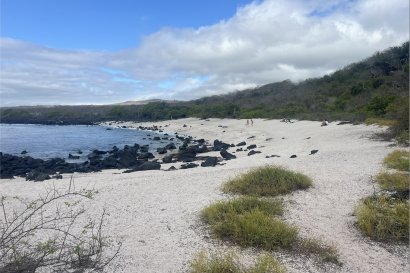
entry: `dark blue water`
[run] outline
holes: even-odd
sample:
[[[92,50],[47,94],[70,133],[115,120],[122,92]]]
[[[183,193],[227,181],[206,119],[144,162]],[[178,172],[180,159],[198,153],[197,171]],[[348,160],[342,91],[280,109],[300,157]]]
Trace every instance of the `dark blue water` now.
[[[156,136],[174,138],[174,133],[165,131],[160,134],[149,131],[144,131],[133,128],[122,129],[124,128],[109,127],[113,130],[107,130],[108,127],[102,126],[61,126],[39,125],[16,125],[0,124],[0,151],[6,153],[18,156],[30,156],[34,158],[46,159],[55,158],[65,158],[67,162],[82,162],[87,160],[87,155],[95,149],[106,151],[111,150],[114,145],[121,149],[126,145],[133,145],[136,143],[140,145],[150,145],[150,152],[156,154],[156,148],[162,147],[171,142],[166,140],[158,141],[153,141],[148,139]],[[81,156],[79,160],[68,160],[68,154]],[[177,145],[181,143],[175,138],[172,142]],[[26,155],[20,155],[23,150],[27,151]],[[82,150],[82,155],[77,152]],[[170,135],[164,136],[165,132]]]

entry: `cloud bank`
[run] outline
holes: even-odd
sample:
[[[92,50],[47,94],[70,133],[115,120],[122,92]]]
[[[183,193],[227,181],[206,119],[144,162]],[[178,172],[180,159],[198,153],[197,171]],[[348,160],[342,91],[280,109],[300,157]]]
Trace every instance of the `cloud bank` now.
[[[339,0],[323,1],[319,0],[303,1],[266,0],[262,2],[254,2],[238,9],[236,14],[228,20],[195,29],[181,29],[165,28],[142,39],[138,47],[125,49],[114,52],[58,49],[5,37],[1,37],[1,106],[31,105],[104,104],[133,100],[151,99],[155,98],[185,100],[229,92],[287,79],[298,80],[325,75],[350,63],[358,61],[378,50],[397,45],[409,39],[409,4],[407,0],[369,0],[347,1]]]

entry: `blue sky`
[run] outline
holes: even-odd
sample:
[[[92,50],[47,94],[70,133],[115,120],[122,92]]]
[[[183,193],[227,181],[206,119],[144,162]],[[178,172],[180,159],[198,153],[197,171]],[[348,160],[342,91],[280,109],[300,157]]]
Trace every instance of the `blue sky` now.
[[[65,49],[83,49],[115,51],[125,48],[138,46],[140,37],[159,31],[162,27],[179,28],[196,28],[217,23],[221,20],[228,19],[235,15],[238,6],[243,6],[253,1],[249,0],[172,0],[168,1],[158,0],[73,0],[1,0],[1,36],[31,42],[51,47]]]
[[[108,104],[126,101],[150,99],[171,99],[186,100],[225,93],[288,79],[295,81],[324,75],[367,57],[376,51],[405,42],[409,39],[409,4],[407,0],[263,0],[259,1],[242,0],[140,1],[52,0],[1,0],[1,19],[0,106],[84,104]]]

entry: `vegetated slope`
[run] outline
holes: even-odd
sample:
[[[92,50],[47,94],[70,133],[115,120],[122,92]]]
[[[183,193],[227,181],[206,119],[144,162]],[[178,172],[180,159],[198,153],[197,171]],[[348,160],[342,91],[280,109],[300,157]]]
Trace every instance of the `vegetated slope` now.
[[[206,97],[196,100],[195,104],[203,109],[195,112],[204,116],[217,116],[220,110],[208,108],[231,103],[241,108],[240,116],[244,118],[259,117],[287,117],[303,116],[317,118],[332,114],[336,114],[347,117],[352,116],[347,114],[359,114],[357,118],[361,119],[368,116],[382,116],[386,114],[386,107],[395,99],[409,95],[409,41],[399,46],[389,48],[381,52],[374,53],[371,57],[349,65],[329,75],[317,78],[307,79],[298,83],[294,83],[289,80],[264,85],[256,88],[239,91],[217,96]]]

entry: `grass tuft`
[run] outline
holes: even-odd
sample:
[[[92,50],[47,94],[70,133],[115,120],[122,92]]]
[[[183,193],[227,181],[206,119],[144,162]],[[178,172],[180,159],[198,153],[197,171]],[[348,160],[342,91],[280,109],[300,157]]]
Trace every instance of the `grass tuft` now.
[[[379,172],[376,176],[375,179],[378,183],[381,190],[396,191],[409,191],[409,174],[399,173],[390,173],[386,171],[381,171],[383,172]]]
[[[409,200],[391,199],[388,196],[376,195],[360,200],[359,205],[356,205],[355,210],[358,220],[357,226],[360,231],[369,236],[379,239],[387,239],[391,238],[398,239],[409,239]]]
[[[208,254],[204,251],[194,254],[192,259],[189,263],[189,272],[192,273],[262,273],[283,273],[287,272],[286,267],[275,261],[273,257],[266,253],[257,257],[254,266],[249,267],[245,267],[240,261],[238,256],[235,252],[231,251],[227,252],[219,251],[213,255]]]
[[[275,217],[283,213],[283,205],[281,200],[259,200],[254,197],[243,197],[233,199],[226,201],[221,201],[211,204],[202,210],[201,215],[204,220],[210,225],[214,236],[221,239],[228,238],[239,245],[246,246],[260,246],[268,250],[272,249],[276,246],[288,246],[295,240],[297,233],[297,228]]]
[[[301,250],[309,253],[316,254],[323,258],[327,262],[331,262],[340,266],[344,265],[338,260],[339,255],[338,252],[337,244],[333,242],[328,240],[324,240],[323,238],[315,237],[309,237],[307,238],[301,238],[296,242],[300,245]]]
[[[298,173],[291,171],[286,168],[278,166],[266,165],[266,166],[254,168],[245,173],[237,175],[235,178],[229,180],[223,184],[221,188],[224,193],[229,193],[246,195],[257,196],[275,196],[288,193],[298,189],[306,189],[312,185],[312,180],[304,174]]]
[[[385,158],[383,162],[383,164],[389,168],[392,168],[401,171],[409,171],[409,154],[407,151],[401,150],[394,150],[393,152],[388,154]]]

